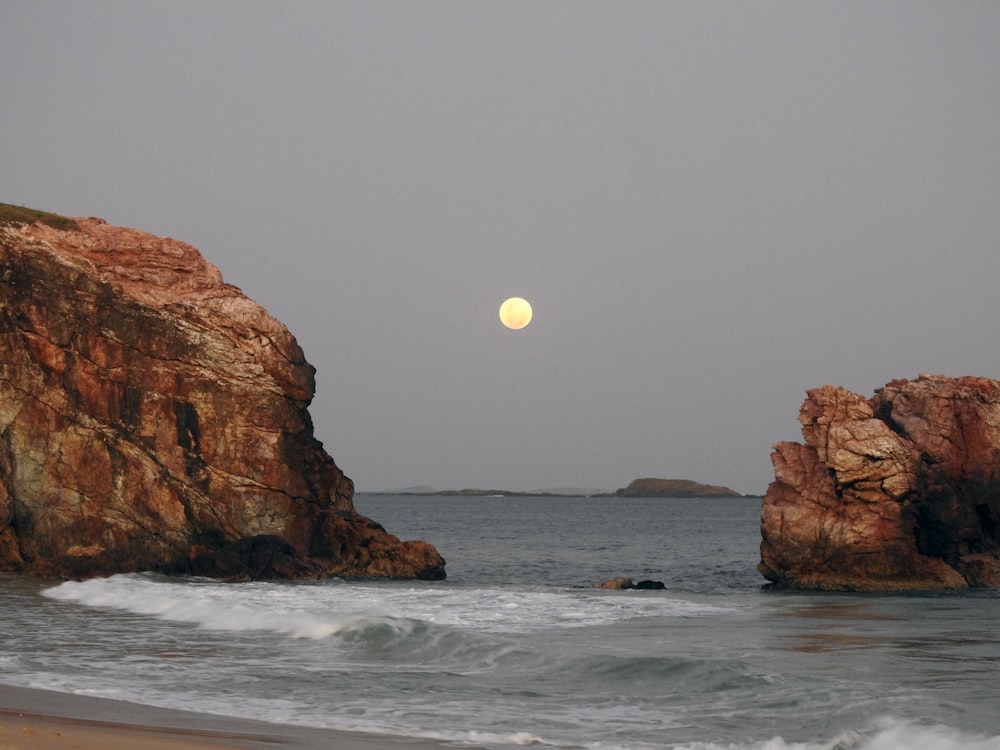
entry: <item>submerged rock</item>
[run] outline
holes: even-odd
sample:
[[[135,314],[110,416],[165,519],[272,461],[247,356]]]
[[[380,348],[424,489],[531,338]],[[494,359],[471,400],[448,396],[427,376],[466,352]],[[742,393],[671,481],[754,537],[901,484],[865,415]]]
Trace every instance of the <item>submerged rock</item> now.
[[[915,381],[895,380],[878,390],[872,399],[829,385],[809,391],[799,414],[805,444],[786,442],[776,444],[771,457],[776,475],[761,504],[761,573],[776,585],[794,588],[845,590],[949,589],[970,586],[1000,586],[1000,382],[984,378],[920,375]]]
[[[662,581],[644,580],[634,583],[630,578],[624,577],[616,577],[595,585],[594,588],[609,590],[665,590],[665,585]]]
[[[308,406],[314,394],[314,372],[289,330],[231,285],[191,245],[90,219],[77,219],[66,228],[14,222],[0,227],[0,568],[67,578],[146,570],[246,579],[271,577],[376,576],[435,579],[444,578],[444,559],[425,541],[403,542],[353,509],[353,485],[314,437]]]
[[[638,590],[665,590],[665,585],[662,581],[648,580],[641,580],[632,587]]]

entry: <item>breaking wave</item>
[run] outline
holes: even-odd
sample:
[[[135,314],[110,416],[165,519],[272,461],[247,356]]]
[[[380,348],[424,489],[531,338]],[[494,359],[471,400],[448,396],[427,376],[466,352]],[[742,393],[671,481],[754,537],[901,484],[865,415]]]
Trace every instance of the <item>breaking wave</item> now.
[[[699,742],[690,744],[667,746],[674,750],[1000,750],[1000,736],[990,736],[972,733],[941,725],[925,725],[884,716],[867,729],[846,731],[828,740],[805,742],[787,742],[778,736],[764,741],[744,744],[720,744]]]

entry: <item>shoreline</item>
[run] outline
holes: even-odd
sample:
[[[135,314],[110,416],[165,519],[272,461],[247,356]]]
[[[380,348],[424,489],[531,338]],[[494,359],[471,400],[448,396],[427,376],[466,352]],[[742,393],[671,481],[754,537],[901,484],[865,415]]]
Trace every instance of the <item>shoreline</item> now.
[[[154,707],[123,701],[34,688],[0,685],[0,750],[130,750],[138,746],[148,750],[331,750],[441,750],[447,743],[399,736],[368,734],[337,730],[275,724],[245,719]]]

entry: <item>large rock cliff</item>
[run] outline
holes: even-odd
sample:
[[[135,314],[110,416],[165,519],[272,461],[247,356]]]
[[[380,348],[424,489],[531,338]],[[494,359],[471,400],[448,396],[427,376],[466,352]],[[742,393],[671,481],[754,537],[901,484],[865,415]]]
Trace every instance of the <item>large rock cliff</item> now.
[[[895,380],[875,392],[872,399],[829,385],[808,391],[799,416],[805,443],[776,443],[772,457],[776,477],[764,497],[761,510],[761,573],[772,582],[784,587],[839,590],[949,589],[970,586],[1000,586],[1000,382],[983,378],[921,375],[915,380]]]
[[[272,577],[377,576],[443,579],[444,559],[426,542],[403,542],[353,509],[353,486],[314,437],[307,407],[314,393],[314,372],[288,329],[223,279],[218,270],[189,245],[87,218],[71,222],[0,224],[0,570],[19,570],[63,578],[146,570],[246,579]]]

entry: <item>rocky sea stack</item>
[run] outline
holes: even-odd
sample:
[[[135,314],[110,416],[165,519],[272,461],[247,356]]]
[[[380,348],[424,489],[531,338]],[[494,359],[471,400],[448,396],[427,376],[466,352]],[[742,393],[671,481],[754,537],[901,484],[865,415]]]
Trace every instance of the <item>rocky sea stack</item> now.
[[[69,219],[0,204],[0,569],[60,577],[81,577],[144,570],[239,579],[349,577],[444,578],[444,559],[423,541],[403,542],[353,509],[353,485],[314,437],[308,406],[314,394],[314,372],[289,330],[231,285],[190,245],[92,219]]]
[[[970,586],[1000,587],[1000,382],[983,378],[921,375],[915,380],[895,380],[875,392],[872,399],[829,385],[808,391],[799,415],[805,444],[785,442],[775,445],[772,457],[776,477],[764,497],[761,510],[761,573],[776,585],[791,588],[870,591],[955,589]]]

